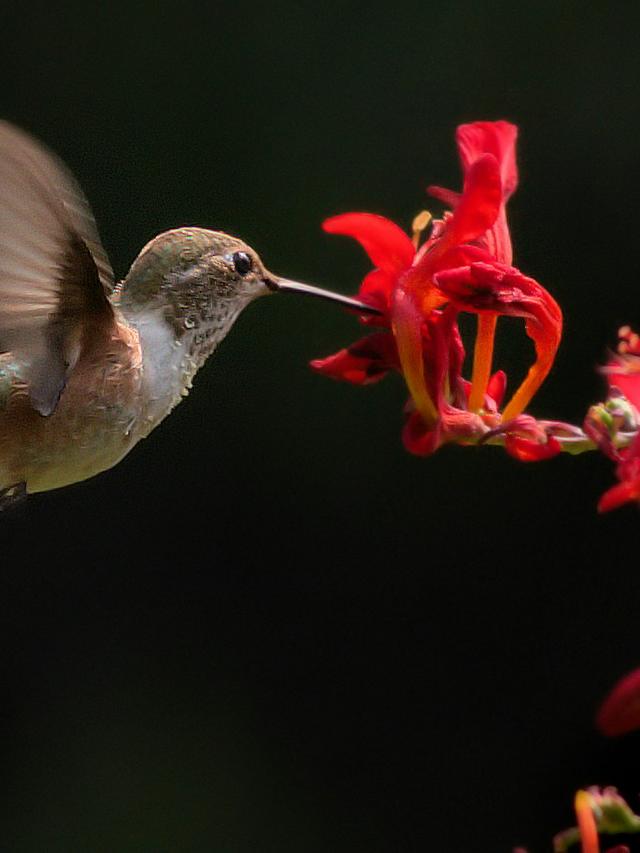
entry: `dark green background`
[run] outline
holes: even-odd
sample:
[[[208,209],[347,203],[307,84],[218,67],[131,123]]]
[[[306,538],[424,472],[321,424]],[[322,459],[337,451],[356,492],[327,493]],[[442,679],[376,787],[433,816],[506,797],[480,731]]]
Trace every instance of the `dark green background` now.
[[[572,793],[579,784],[619,784],[634,805],[640,788],[639,737],[606,743],[592,728],[593,709],[617,676],[640,663],[639,521],[635,507],[601,519],[594,511],[598,496],[614,480],[610,464],[594,455],[524,467],[494,449],[447,449],[427,461],[405,455],[399,439],[404,388],[398,378],[359,390],[311,374],[305,362],[342,346],[360,332],[352,318],[329,306],[277,296],[252,306],[197,379],[193,394],[117,468],[88,483],[32,498],[22,511],[0,520],[2,850],[18,853],[158,853],[508,851],[517,843],[548,851],[552,833],[571,822]],[[566,333],[555,369],[533,406],[535,415],[578,420],[603,391],[596,369],[621,322],[640,323],[638,248],[640,73],[637,5],[622,3],[183,3],[158,9],[155,4],[10,4],[1,12],[0,113],[41,137],[67,161],[86,190],[117,274],[123,275],[144,242],[165,228],[194,223],[242,234],[275,271],[352,293],[369,265],[356,245],[320,232],[323,217],[353,208],[385,213],[406,227],[424,203],[427,183],[460,186],[452,134],[462,120],[508,118],[520,124],[521,186],[510,207],[517,264],[549,287],[565,309]],[[502,322],[498,360],[516,381],[532,356],[519,324]]]

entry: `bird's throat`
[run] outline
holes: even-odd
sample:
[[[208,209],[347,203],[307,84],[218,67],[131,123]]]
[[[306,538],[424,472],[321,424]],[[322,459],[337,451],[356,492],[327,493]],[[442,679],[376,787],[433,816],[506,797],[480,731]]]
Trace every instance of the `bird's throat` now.
[[[148,434],[190,391],[195,374],[226,335],[244,306],[235,302],[218,304],[215,312],[207,322],[195,322],[187,318],[167,317],[166,311],[159,306],[135,312],[126,318],[139,337],[143,363],[144,433]]]

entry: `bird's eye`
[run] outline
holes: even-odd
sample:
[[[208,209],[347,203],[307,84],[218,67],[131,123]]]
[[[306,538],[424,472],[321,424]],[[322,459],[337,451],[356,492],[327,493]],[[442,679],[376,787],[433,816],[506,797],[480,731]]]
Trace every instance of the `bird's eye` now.
[[[251,257],[245,252],[235,252],[232,256],[232,260],[235,271],[242,276],[246,275],[252,268],[253,263]]]

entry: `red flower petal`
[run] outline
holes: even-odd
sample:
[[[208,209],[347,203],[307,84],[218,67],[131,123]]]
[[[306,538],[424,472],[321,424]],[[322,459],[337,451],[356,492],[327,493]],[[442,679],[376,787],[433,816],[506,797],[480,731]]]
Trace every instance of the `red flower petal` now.
[[[452,210],[456,208],[461,198],[461,194],[457,192],[435,185],[431,185],[427,187],[427,193],[431,196],[443,202],[448,208]]]
[[[621,482],[607,491],[601,498],[598,505],[598,512],[606,512],[617,508],[625,503],[633,501],[640,502],[640,432],[635,437],[629,446],[617,452],[620,461],[616,469],[616,475]],[[603,449],[607,449],[605,444]]]
[[[510,264],[512,260],[512,246],[506,218],[505,203],[517,187],[518,179],[515,150],[517,135],[517,127],[505,121],[479,122],[458,126],[456,139],[463,169],[465,174],[479,157],[488,153],[493,155],[498,163],[502,189],[502,204],[495,222],[485,237],[487,247],[498,261]]]
[[[382,216],[368,213],[347,213],[326,219],[323,224],[323,229],[329,233],[350,236],[358,240],[374,265],[387,273],[397,274],[407,269],[413,261],[415,250],[410,238],[398,225]]]
[[[505,121],[488,122],[484,121],[460,125],[456,132],[456,140],[463,170],[466,173],[473,163],[483,154],[490,153],[495,157],[499,165],[504,199],[506,201],[517,187],[518,179],[515,151],[518,130],[516,126]]]
[[[386,326],[390,323],[389,316],[392,292],[396,281],[396,277],[380,269],[375,269],[366,275],[359,289],[359,297],[365,302],[378,308],[383,312],[382,316],[371,314],[361,318],[366,325]]]
[[[485,154],[473,163],[466,174],[463,192],[461,197],[438,245],[438,254],[458,244],[469,242],[478,238],[491,228],[498,216],[502,202],[502,185],[498,162],[492,154]]]
[[[534,280],[525,276],[516,269],[500,264],[474,263],[467,267],[444,270],[436,274],[434,281],[442,293],[462,310],[475,313],[492,312],[503,315],[524,317],[526,333],[534,342],[537,357],[527,376],[503,413],[505,421],[515,417],[523,411],[531,398],[543,382],[553,363],[560,341],[562,330],[562,314],[560,308],[548,292]]]
[[[553,436],[548,437],[546,443],[541,443],[513,434],[507,434],[505,440],[505,449],[512,456],[522,462],[533,462],[540,461],[552,458],[561,453],[562,447],[559,441]]]
[[[507,381],[507,377],[505,372],[501,370],[498,370],[491,376],[488,384],[486,393],[494,402],[497,408],[499,409],[502,403],[506,389]]]
[[[493,226],[487,233],[485,240],[486,245],[491,254],[500,262],[509,265],[512,263],[513,255],[512,244],[507,222],[505,205],[503,205]]]
[[[640,669],[636,669],[619,680],[604,700],[598,711],[596,718],[596,727],[607,737],[622,735],[640,728]]]
[[[603,513],[616,509],[626,503],[633,501],[640,501],[640,476],[638,478],[627,480],[614,486],[604,493],[601,497],[598,504],[598,512]]]
[[[402,438],[403,444],[406,450],[415,455],[422,456],[430,455],[439,448],[441,441],[441,426],[439,422],[431,428],[427,428],[422,418],[418,412],[412,412],[408,417],[402,431]]]
[[[331,378],[360,385],[365,384],[371,384],[383,378],[390,369],[397,369],[399,365],[397,351],[393,337],[388,333],[377,333],[361,339],[348,347],[334,354],[323,359],[317,359],[310,362],[312,369]]]
[[[605,369],[609,386],[617,388],[632,404],[635,408],[640,410],[640,359],[636,356],[620,356],[613,362],[609,364]]]

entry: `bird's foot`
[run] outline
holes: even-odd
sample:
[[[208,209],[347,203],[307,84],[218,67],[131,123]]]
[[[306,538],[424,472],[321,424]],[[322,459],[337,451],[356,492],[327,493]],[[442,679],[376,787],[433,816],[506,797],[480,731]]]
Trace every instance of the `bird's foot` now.
[[[0,512],[8,510],[23,502],[27,496],[26,482],[21,482],[0,490]]]

